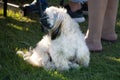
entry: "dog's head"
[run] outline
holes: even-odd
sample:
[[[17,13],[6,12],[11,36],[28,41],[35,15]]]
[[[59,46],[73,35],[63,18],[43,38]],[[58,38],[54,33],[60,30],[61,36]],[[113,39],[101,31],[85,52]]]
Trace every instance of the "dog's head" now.
[[[44,12],[42,17],[41,18],[41,22],[45,29],[46,29],[50,32],[51,38],[52,39],[54,39],[59,36],[57,35],[60,35],[61,31],[61,27],[62,23],[65,18],[65,14],[67,13],[66,9],[62,8],[52,7],[54,6],[47,8],[46,9]]]
[[[62,8],[52,7],[54,6],[47,8],[46,9],[43,14],[43,15],[40,20],[41,20],[42,26],[43,24],[45,28],[46,27],[48,29],[53,29],[51,28],[55,27],[55,25],[56,25],[62,21],[63,21],[64,17],[64,15],[62,14],[66,13],[66,10]]]

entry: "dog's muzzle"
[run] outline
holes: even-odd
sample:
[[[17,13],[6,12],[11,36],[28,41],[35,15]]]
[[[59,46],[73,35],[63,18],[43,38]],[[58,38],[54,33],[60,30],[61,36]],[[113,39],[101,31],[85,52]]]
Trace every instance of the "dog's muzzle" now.
[[[49,17],[48,17],[46,13],[43,13],[42,17],[40,19],[41,25],[42,23],[43,28],[47,29],[51,29],[50,25],[51,24],[47,22],[49,21],[47,21]]]

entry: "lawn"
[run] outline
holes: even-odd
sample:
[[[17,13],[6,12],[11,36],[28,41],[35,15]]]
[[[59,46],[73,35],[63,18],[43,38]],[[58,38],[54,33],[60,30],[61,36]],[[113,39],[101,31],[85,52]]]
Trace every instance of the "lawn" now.
[[[102,42],[104,50],[101,52],[91,52],[91,59],[89,67],[85,68],[83,67],[79,69],[73,69],[69,71],[57,72],[59,71],[49,71],[45,70],[42,68],[35,67],[29,64],[22,59],[22,57],[16,54],[16,51],[20,49],[22,50],[27,49],[31,46],[34,47],[39,40],[41,39],[44,34],[45,33],[41,32],[41,26],[37,19],[32,19],[25,17],[22,16],[19,12],[15,12],[10,10],[8,10],[8,17],[3,17],[3,13],[1,8],[0,11],[0,80],[120,80],[120,9],[119,7],[117,18],[116,27],[116,31],[118,35],[118,41],[115,43]],[[86,22],[80,24],[83,31],[86,31],[87,25],[87,19]]]

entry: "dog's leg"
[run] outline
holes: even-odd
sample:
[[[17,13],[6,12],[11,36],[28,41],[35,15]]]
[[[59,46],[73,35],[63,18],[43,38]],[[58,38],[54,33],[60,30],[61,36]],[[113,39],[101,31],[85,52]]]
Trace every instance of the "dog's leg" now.
[[[70,61],[66,60],[68,59],[64,57],[66,56],[62,54],[64,53],[57,51],[59,50],[56,50],[51,47],[49,51],[50,51],[50,54],[53,61],[57,69],[57,70],[61,71],[65,70],[69,70],[70,66],[69,68],[68,62]]]
[[[55,70],[56,68],[55,64],[51,61],[52,62],[48,61],[44,66],[45,69],[48,70]]]
[[[69,63],[70,68],[76,68],[76,69],[80,68],[79,64],[78,64],[75,62],[68,61],[70,62]]]
[[[18,54],[22,55],[23,59],[29,63],[35,66],[39,66],[40,68],[41,64],[40,61],[42,60],[40,59],[39,58],[39,57],[37,53],[36,53],[32,50],[30,51],[25,52],[21,51],[17,51],[17,55]]]
[[[87,46],[83,46],[85,47],[79,47],[77,51],[77,55],[76,58],[77,56],[76,61],[80,64],[81,64],[86,67],[89,66],[90,56],[89,50],[88,50]]]
[[[37,46],[33,49],[31,51],[31,49],[27,52],[24,53],[23,51],[19,51],[16,53],[21,54],[22,54],[23,57],[25,61],[26,61],[33,65],[40,67],[45,67],[46,68],[49,63],[50,66],[50,56],[48,54],[49,38],[48,36],[44,36],[42,40],[39,42],[38,42]]]

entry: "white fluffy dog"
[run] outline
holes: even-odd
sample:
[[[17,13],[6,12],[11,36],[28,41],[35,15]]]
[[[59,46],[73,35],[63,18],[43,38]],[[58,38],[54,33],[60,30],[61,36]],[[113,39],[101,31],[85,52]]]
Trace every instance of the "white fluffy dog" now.
[[[44,25],[47,25],[48,32],[49,31],[47,35],[43,36],[43,39],[39,42],[38,42],[37,46],[33,49],[29,50],[29,51],[24,53],[23,51],[19,51],[16,53],[21,53],[23,56],[24,60],[25,60],[32,64],[37,66],[44,67],[46,69],[50,69],[65,70],[69,70],[71,68],[78,68],[80,65],[87,66],[89,65],[90,57],[90,53],[88,47],[86,45],[84,38],[84,36],[81,31],[79,26],[67,13],[66,9],[62,8],[52,7],[50,7],[46,9],[44,13],[44,17],[42,19],[48,23],[46,24],[43,23]]]

